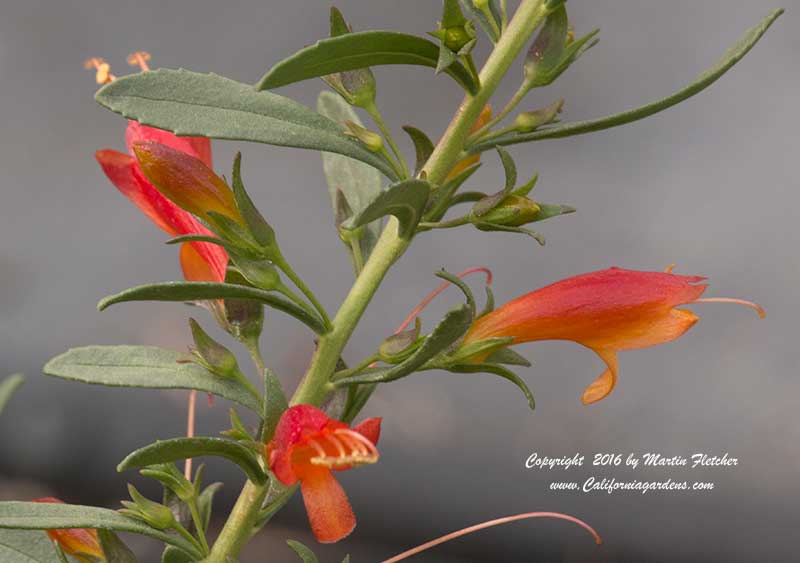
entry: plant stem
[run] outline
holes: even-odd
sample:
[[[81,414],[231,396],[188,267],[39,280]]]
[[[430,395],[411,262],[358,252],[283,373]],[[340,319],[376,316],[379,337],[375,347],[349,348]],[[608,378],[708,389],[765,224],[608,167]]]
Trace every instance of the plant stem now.
[[[365,111],[369,114],[379,129],[381,133],[391,148],[402,170],[402,178],[409,178],[409,172],[403,156],[395,142],[392,135],[374,101],[364,107]]]
[[[197,505],[197,501],[196,498],[192,498],[187,503],[190,510],[192,519],[197,533],[197,536],[203,548],[203,553],[209,553],[209,547]]]
[[[309,368],[289,404],[305,404],[320,405],[332,387],[329,380],[347,343],[363,313],[389,269],[403,254],[411,242],[397,235],[398,221],[392,216],[387,223],[373,251],[333,320],[331,331],[321,336]],[[467,94],[424,168],[425,176],[433,185],[441,183],[455,164],[464,146],[469,130],[518,54],[545,15],[544,0],[522,0],[516,13],[480,73],[481,88],[475,96]],[[267,485],[261,486],[247,481],[222,531],[205,563],[225,563],[229,557],[236,558],[250,536],[267,492]]]
[[[531,88],[524,82],[515,93],[503,109],[497,115],[469,137],[468,141],[478,140],[484,135],[493,127],[501,121],[522,101]]]

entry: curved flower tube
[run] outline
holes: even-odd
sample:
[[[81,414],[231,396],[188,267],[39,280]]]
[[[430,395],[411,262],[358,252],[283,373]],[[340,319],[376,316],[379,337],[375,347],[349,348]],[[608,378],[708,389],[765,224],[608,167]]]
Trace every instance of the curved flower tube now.
[[[74,558],[82,563],[94,563],[105,562],[106,558],[100,544],[97,531],[93,529],[76,528],[74,529],[54,529],[46,530],[48,537],[59,546],[64,553]],[[43,497],[45,498],[34,499],[33,502],[44,503],[57,503],[64,504],[62,500],[52,497]]]
[[[277,426],[274,439],[265,447],[270,468],[284,485],[290,486],[299,481],[304,502],[312,529],[318,541],[325,543],[337,542],[350,534],[355,527],[356,521],[352,508],[342,487],[332,475],[332,470],[343,471],[364,464],[371,464],[378,461],[379,455],[375,445],[379,439],[381,418],[370,418],[351,429],[347,424],[330,418],[321,410],[310,405],[301,404],[291,407],[284,412]]]
[[[672,265],[666,272],[646,272],[612,268],[568,278],[522,296],[476,320],[464,338],[463,345],[493,337],[514,337],[512,344],[544,340],[570,340],[591,348],[604,362],[608,368],[585,389],[581,399],[584,404],[594,403],[608,396],[616,385],[618,374],[618,351],[650,347],[674,340],[683,334],[700,319],[693,312],[676,307],[687,304],[718,301],[733,302],[754,307],[762,318],[764,311],[753,303],[736,299],[717,298],[700,299],[708,285],[700,283],[706,278],[671,274]],[[470,360],[478,362],[486,358],[490,351]]]
[[[211,167],[211,147],[209,139],[200,137],[179,137],[169,132],[142,125],[130,120],[125,135],[130,155],[109,149],[97,151],[96,157],[101,167],[111,182],[160,228],[172,236],[195,234],[211,235],[210,231],[188,212],[180,208],[160,193],[146,177],[134,154],[133,148],[136,144],[147,141],[155,142],[200,160],[207,166]],[[229,256],[222,247],[209,243],[193,242],[181,244],[180,259],[184,277],[191,281],[224,281]]]

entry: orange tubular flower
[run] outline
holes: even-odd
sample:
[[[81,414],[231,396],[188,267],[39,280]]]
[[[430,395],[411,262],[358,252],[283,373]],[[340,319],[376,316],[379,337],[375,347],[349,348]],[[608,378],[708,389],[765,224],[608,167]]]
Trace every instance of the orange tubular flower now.
[[[753,303],[736,299],[719,298],[699,299],[708,285],[699,283],[706,278],[671,274],[672,265],[666,272],[644,272],[613,268],[568,278],[520,297],[477,320],[465,336],[464,344],[492,337],[514,337],[512,344],[544,340],[570,340],[590,348],[606,363],[607,370],[585,389],[582,398],[584,404],[594,403],[606,397],[616,385],[618,372],[617,351],[649,347],[671,341],[682,335],[700,319],[695,314],[676,306],[704,302],[734,302],[755,308],[763,319],[764,311]],[[472,360],[481,362],[486,355]]]
[[[291,407],[284,412],[277,426],[274,438],[266,447],[270,468],[284,485],[290,486],[299,481],[312,530],[318,540],[323,543],[337,542],[351,533],[357,523],[352,508],[342,487],[332,475],[331,470],[347,470],[359,465],[377,462],[379,455],[375,445],[379,439],[381,418],[369,418],[351,430],[345,423],[331,419],[318,408],[304,404]]]
[[[209,139],[198,137],[179,137],[169,132],[142,125],[130,120],[125,134],[130,155],[109,149],[97,151],[96,157],[103,170],[113,184],[159,227],[172,236],[195,234],[206,235],[212,234],[198,220],[162,195],[146,177],[137,159],[133,157],[135,144],[145,141],[152,141],[168,147],[174,151],[191,158],[198,159],[207,166],[211,166],[211,147]],[[180,258],[185,278],[191,281],[224,281],[228,258],[223,248],[217,245],[199,242],[192,242],[181,245]]]
[[[57,543],[63,552],[83,563],[92,563],[105,562],[106,558],[99,542],[97,531],[93,529],[87,529],[77,528],[75,529],[58,529],[46,530],[47,535],[53,542]],[[34,499],[33,502],[46,503],[64,503],[60,500],[52,497]]]

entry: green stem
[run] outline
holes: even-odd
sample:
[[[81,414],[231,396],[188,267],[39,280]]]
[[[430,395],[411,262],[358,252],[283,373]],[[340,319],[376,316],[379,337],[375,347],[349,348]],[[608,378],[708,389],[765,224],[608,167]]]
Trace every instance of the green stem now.
[[[363,268],[364,264],[362,251],[360,237],[354,237],[349,240],[349,243],[352,251],[355,273],[357,277]]]
[[[352,368],[344,369],[334,373],[331,377],[332,381],[343,378],[352,376],[359,373],[368,367],[373,363],[379,361],[380,357],[376,354],[364,360],[359,364]]]
[[[507,0],[500,0],[501,22],[501,28],[504,32],[508,24],[508,19]]]
[[[196,498],[192,498],[187,503],[190,510],[192,519],[197,533],[197,536],[203,548],[203,553],[209,553],[209,547],[202,522],[197,505]]]
[[[331,331],[322,336],[309,368],[291,400],[292,405],[305,403],[319,406],[332,387],[329,380],[347,343],[363,313],[389,269],[403,254],[411,242],[397,235],[398,221],[393,216],[387,223],[373,251],[333,320]],[[469,130],[514,60],[545,15],[544,0],[523,0],[506,31],[496,45],[480,74],[481,88],[475,96],[467,94],[425,166],[424,172],[431,183],[440,184],[454,165],[465,144]],[[260,486],[247,481],[222,531],[205,563],[225,563],[229,557],[236,558],[251,534],[267,492],[267,486]]]
[[[181,524],[176,522],[174,528],[179,534],[197,548],[200,553],[207,554],[209,553],[208,546],[203,547],[199,541]]]
[[[470,223],[470,219],[468,215],[447,221],[437,222],[423,222],[419,223],[418,228],[419,230],[424,231],[435,229],[446,229],[458,227]]]
[[[273,257],[273,261],[287,276],[292,282],[310,301],[321,317],[327,328],[331,327],[331,322],[324,308],[313,293],[304,282],[300,276],[296,273],[286,259],[278,252],[277,256]]]
[[[525,83],[523,83],[506,105],[497,115],[469,137],[470,142],[479,139],[489,131],[493,127],[503,120],[507,115],[512,112],[524,98],[530,90],[530,87]]]
[[[379,129],[381,133],[391,148],[402,170],[402,178],[409,178],[409,172],[403,156],[395,142],[392,135],[374,101],[373,101],[365,106],[364,107],[365,111],[369,114]]]

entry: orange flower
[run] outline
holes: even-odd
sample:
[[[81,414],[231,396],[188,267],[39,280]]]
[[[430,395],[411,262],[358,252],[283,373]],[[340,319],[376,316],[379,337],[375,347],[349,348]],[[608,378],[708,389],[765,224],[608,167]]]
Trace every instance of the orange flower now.
[[[91,563],[106,562],[105,556],[99,542],[97,531],[93,529],[88,529],[76,528],[74,529],[56,529],[46,530],[47,534],[51,540],[59,545],[63,552],[83,563]],[[47,503],[64,503],[60,500],[52,497],[34,499],[34,502]]]
[[[345,423],[331,419],[318,408],[304,404],[291,407],[284,412],[277,426],[274,438],[266,447],[270,468],[283,484],[289,486],[299,482],[312,530],[321,543],[332,543],[342,539],[351,533],[357,523],[352,508],[342,487],[332,475],[331,470],[347,470],[359,465],[377,462],[379,455],[375,445],[379,439],[381,418],[369,418],[351,430]]]
[[[211,235],[210,231],[189,213],[180,208],[164,196],[147,180],[137,159],[130,155],[113,150],[98,150],[95,157],[111,182],[160,228],[172,236],[194,234]],[[193,242],[181,244],[180,258],[184,276],[191,281],[224,281],[229,256],[222,247],[209,243]],[[209,139],[198,137],[179,137],[169,132],[142,125],[134,121],[129,121],[126,136],[129,152],[133,155],[133,146],[142,141],[154,141],[197,159],[210,166],[211,162],[211,147]]]
[[[676,306],[702,302],[734,302],[754,307],[762,318],[764,311],[755,304],[741,300],[721,298],[699,299],[708,285],[699,283],[706,278],[671,274],[671,266],[665,273],[632,271],[617,267],[568,278],[520,297],[477,320],[465,336],[464,344],[492,337],[514,337],[512,344],[543,340],[570,340],[590,348],[606,363],[607,370],[585,389],[582,398],[584,404],[594,403],[606,397],[614,388],[618,373],[617,351],[649,347],[671,341],[682,335],[700,319],[692,312]],[[473,361],[483,361],[487,354]]]
[[[453,168],[446,177],[445,182],[454,178],[462,172],[480,161],[480,153],[476,153],[465,158],[457,162]],[[482,110],[477,120],[469,132],[470,135],[474,134],[490,121],[492,114],[492,106],[487,103]]]

